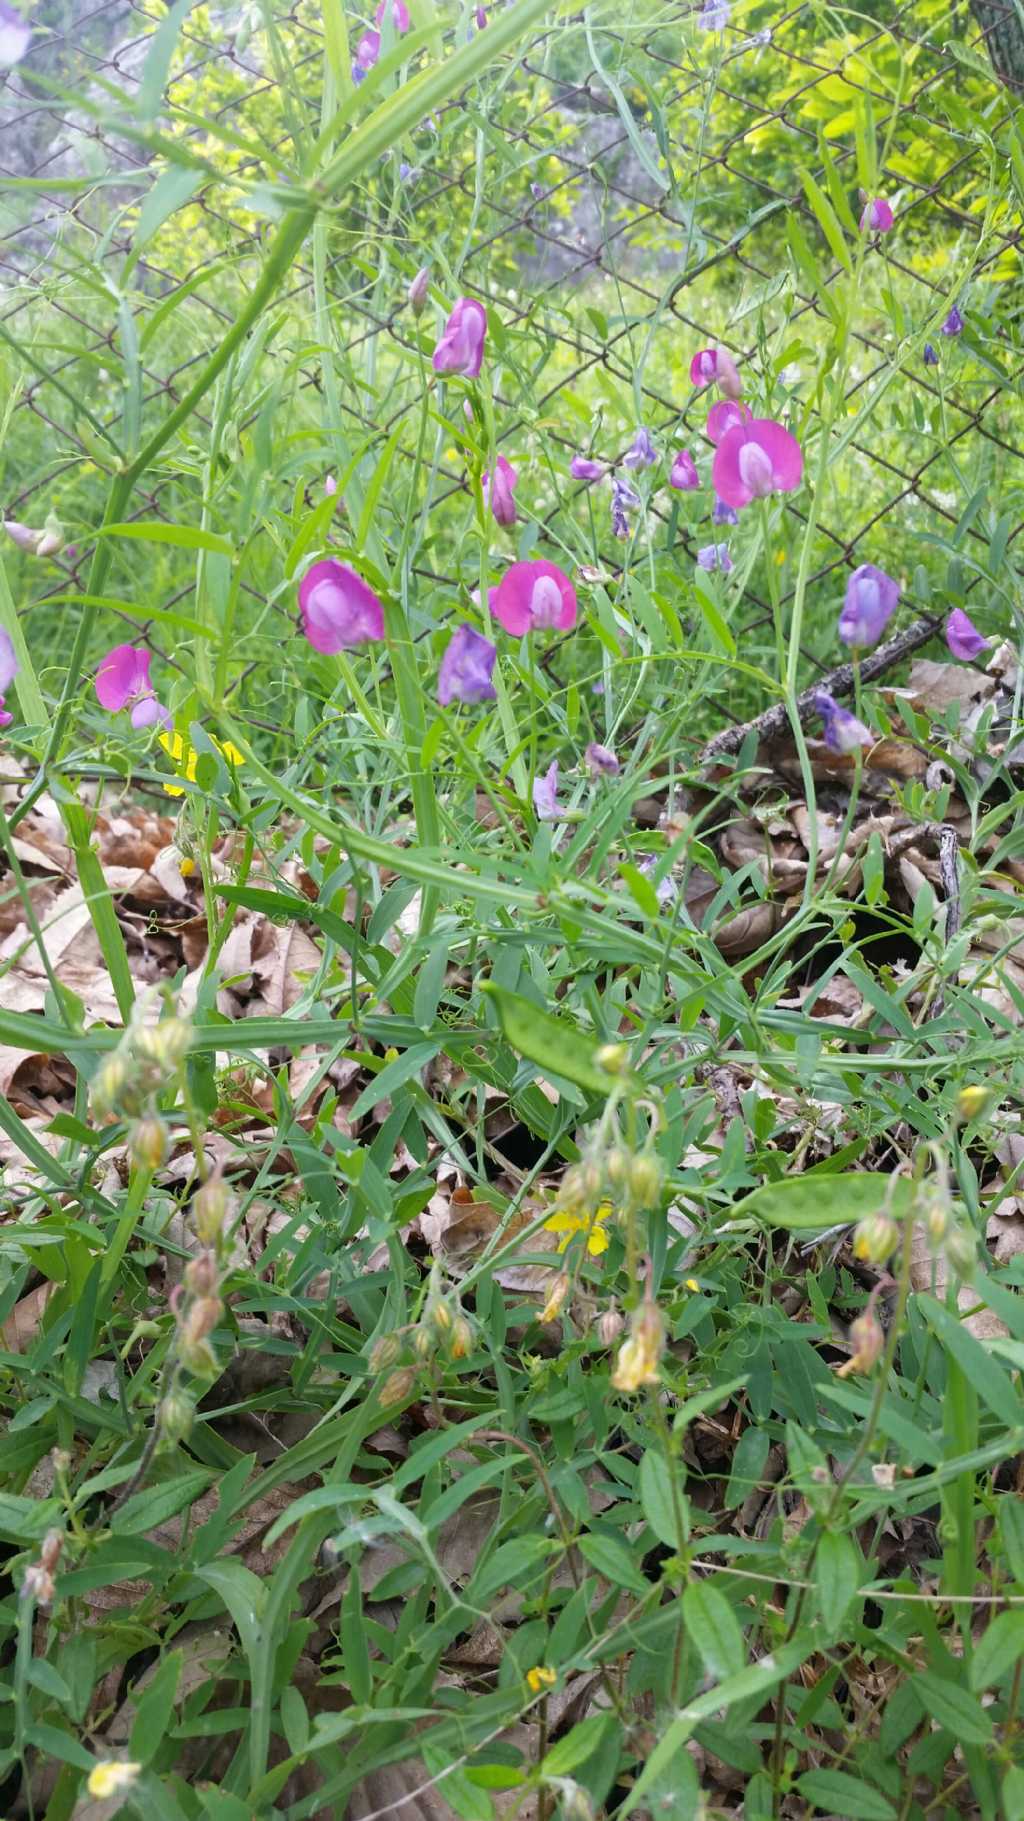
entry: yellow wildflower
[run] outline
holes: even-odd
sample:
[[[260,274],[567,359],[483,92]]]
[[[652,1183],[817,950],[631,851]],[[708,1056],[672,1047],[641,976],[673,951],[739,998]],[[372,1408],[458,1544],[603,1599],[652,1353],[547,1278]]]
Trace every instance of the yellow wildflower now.
[[[985,1108],[990,1098],[989,1088],[979,1084],[970,1084],[960,1090],[957,1100],[957,1115],[962,1122],[978,1117]]]
[[[532,1693],[536,1694],[555,1685],[557,1678],[556,1670],[547,1666],[535,1666],[527,1671],[526,1679],[528,1686]]]
[[[182,735],[176,731],[172,733],[163,732],[159,737],[161,744],[180,773],[189,782],[194,782],[199,755],[189,744],[188,748]],[[231,766],[239,766],[244,763],[243,755],[229,742],[222,742],[212,739],[214,745]],[[166,794],[176,797],[183,794],[183,787],[166,783],[163,787]]]
[[[545,1229],[565,1236],[559,1240],[558,1251],[564,1252],[573,1236],[579,1232],[586,1232],[586,1246],[589,1254],[596,1257],[606,1252],[609,1242],[604,1226],[612,1212],[611,1203],[603,1203],[592,1211],[559,1209],[545,1222]]]
[[[99,1760],[89,1774],[87,1786],[89,1794],[98,1800],[105,1800],[122,1793],[132,1787],[142,1770],[141,1764],[136,1762],[109,1760]]]

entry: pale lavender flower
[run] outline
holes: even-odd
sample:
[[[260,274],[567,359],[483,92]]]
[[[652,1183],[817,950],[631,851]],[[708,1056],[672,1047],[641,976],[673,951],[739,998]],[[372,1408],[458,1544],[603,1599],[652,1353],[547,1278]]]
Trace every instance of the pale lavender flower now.
[[[414,277],[409,286],[407,294],[407,300],[415,315],[419,316],[425,307],[428,298],[430,274],[429,268],[421,268]]]
[[[725,501],[716,495],[712,513],[713,523],[717,525],[731,525],[738,523],[738,512]]]
[[[697,551],[697,566],[703,570],[709,572],[718,570],[724,573],[730,572],[734,566],[726,543],[706,545]]]
[[[455,700],[472,703],[495,699],[496,693],[492,678],[496,657],[496,645],[465,623],[456,629],[442,657],[438,680],[438,700],[443,707]]]
[[[535,812],[541,820],[557,820],[561,813],[557,798],[559,779],[559,762],[554,760],[545,774],[534,779],[533,786],[533,801]]]
[[[815,698],[815,706],[824,721],[823,738],[826,745],[836,753],[847,754],[862,746],[875,744],[875,736],[868,727],[849,711],[844,708],[826,690],[819,690]]]
[[[951,654],[961,662],[971,662],[983,651],[990,648],[990,641],[983,637],[963,609],[955,609],[948,616],[945,627],[946,641]]]
[[[731,10],[730,0],[707,0],[697,19],[698,26],[705,31],[723,31],[729,22]]]
[[[612,481],[611,520],[614,535],[619,538],[625,538],[629,536],[628,512],[637,509],[641,504],[640,498],[629,484],[613,474]]]
[[[620,762],[613,750],[596,742],[590,742],[585,749],[585,759],[593,775],[615,776],[621,771]]]
[[[899,584],[885,572],[873,564],[866,563],[854,570],[848,580],[844,605],[838,623],[838,635],[846,644],[863,649],[875,645],[882,634],[898,603],[901,591]]]
[[[632,445],[622,459],[624,467],[633,470],[654,465],[659,458],[647,429],[642,426],[637,432]]]
[[[32,36],[32,30],[19,13],[6,4],[4,0],[0,0],[0,68],[9,68],[20,62],[28,50]]]
[[[601,479],[605,471],[605,464],[599,461],[578,454],[573,456],[570,463],[570,473],[573,478],[589,482]]]

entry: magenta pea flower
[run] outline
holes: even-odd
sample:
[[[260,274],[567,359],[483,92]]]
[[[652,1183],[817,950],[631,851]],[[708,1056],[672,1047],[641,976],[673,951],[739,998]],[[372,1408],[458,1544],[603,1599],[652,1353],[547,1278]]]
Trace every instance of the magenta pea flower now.
[[[444,707],[454,700],[473,703],[495,699],[496,693],[492,678],[496,657],[496,645],[467,624],[458,626],[443,654],[438,677],[438,701]]]
[[[963,662],[971,662],[983,651],[990,648],[990,641],[981,635],[965,611],[959,608],[952,611],[946,621],[945,634],[948,647],[953,657]]]
[[[894,212],[890,203],[881,197],[866,200],[860,220],[861,231],[885,233],[891,230],[894,224]]]
[[[605,463],[577,454],[572,457],[570,464],[570,473],[573,478],[588,482],[601,479],[605,471]]]
[[[964,319],[959,308],[955,304],[950,310],[942,325],[941,332],[945,337],[957,337],[962,333],[964,326]]]
[[[487,315],[484,306],[474,299],[463,297],[457,301],[447,320],[443,334],[438,341],[433,354],[433,369],[439,373],[453,372],[469,378],[477,378],[481,369],[487,326]]]
[[[586,747],[584,757],[593,776],[617,776],[621,769],[620,761],[613,750],[597,742],[590,742]]]
[[[724,399],[715,403],[709,411],[706,428],[708,437],[716,446],[728,430],[751,422],[753,414],[748,407],[733,399]]]
[[[622,459],[623,466],[631,470],[653,466],[658,460],[657,452],[646,428],[640,427],[637,432],[632,445]]]
[[[742,382],[734,361],[725,350],[708,348],[700,351],[692,357],[690,368],[691,383],[698,388],[703,388],[710,384],[716,384],[723,395],[730,400],[738,400],[741,396]]]
[[[682,450],[675,455],[669,477],[669,485],[674,489],[688,491],[700,488],[700,478],[692,457],[688,451]]]
[[[554,760],[545,774],[534,779],[532,791],[534,810],[540,820],[557,820],[562,813],[557,800],[557,794],[559,782],[559,762]]]
[[[400,35],[406,33],[410,29],[411,21],[408,8],[404,0],[391,0],[390,9],[392,21],[395,31]],[[388,9],[388,0],[381,0],[374,15],[376,26],[382,26]]]
[[[417,318],[422,312],[426,304],[429,292],[430,268],[421,268],[416,273],[408,288],[407,300]]]
[[[4,0],[0,0],[0,68],[9,68],[20,62],[28,50],[32,36],[32,30],[19,13],[6,4]]]
[[[14,715],[6,709],[5,695],[20,668],[9,633],[0,627],[0,728],[5,728],[13,722]]]
[[[577,614],[577,598],[572,584],[564,572],[551,562],[543,559],[515,563],[509,568],[492,596],[492,611],[505,630],[514,636],[520,636],[533,629],[554,628],[567,631],[575,625]]]
[[[362,72],[358,80],[362,79],[379,59],[381,42],[380,33],[372,29],[362,36],[357,45],[353,75],[357,67]]]
[[[792,491],[800,485],[803,471],[803,458],[797,439],[780,424],[770,419],[755,419],[745,424],[735,425],[725,432],[717,446],[712,469],[712,480],[716,493],[730,506],[740,510],[755,498],[767,497],[770,493]]]
[[[519,478],[511,463],[504,456],[498,455],[493,476],[485,472],[483,479],[483,493],[485,504],[489,504],[495,520],[502,527],[510,527],[516,523],[516,512],[514,493]]]
[[[701,547],[697,553],[697,566],[707,572],[719,571],[729,573],[734,567],[727,543],[719,543]]]
[[[900,585],[884,571],[868,562],[854,570],[848,579],[844,604],[838,623],[838,636],[848,645],[863,649],[876,644],[897,606],[901,591]]]
[[[299,602],[305,637],[318,652],[331,655],[384,637],[383,608],[378,596],[356,572],[336,559],[328,558],[312,565],[299,584]]]
[[[932,366],[938,366],[940,363],[939,354],[930,342],[925,344],[923,352],[923,360],[925,365]]]
[[[96,695],[102,707],[109,712],[117,713],[130,705],[130,718],[133,728],[139,729],[159,723],[168,729],[174,725],[172,717],[156,698],[149,675],[151,655],[145,648],[123,643],[112,649],[101,662],[94,681]]]
[[[815,696],[815,707],[823,720],[823,738],[826,745],[836,753],[847,754],[862,746],[875,744],[875,736],[867,726],[849,711],[842,707],[829,692],[820,689]]]

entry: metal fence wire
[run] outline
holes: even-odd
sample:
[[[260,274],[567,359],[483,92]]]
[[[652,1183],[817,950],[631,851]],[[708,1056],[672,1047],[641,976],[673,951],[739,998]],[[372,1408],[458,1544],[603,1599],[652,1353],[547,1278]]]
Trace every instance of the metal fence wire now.
[[[825,411],[842,434],[844,474],[814,539],[810,595],[840,598],[847,571],[866,559],[902,562],[910,605],[924,607],[937,586],[955,603],[1013,564],[1024,517],[1019,404],[1019,211],[990,208],[992,164],[1013,140],[1024,32],[1013,0],[950,8],[947,0],[869,0],[855,11],[802,2],[784,11],[739,3],[723,9],[633,6],[553,21],[486,86],[457,98],[330,212],[324,280],[328,319],[318,321],[308,241],[275,307],[249,414],[234,427],[227,457],[240,464],[265,432],[276,378],[298,371],[309,419],[289,411],[294,444],[275,476],[286,499],[354,456],[366,471],[397,428],[396,469],[415,463],[423,370],[407,355],[422,334],[404,299],[422,245],[444,247],[443,270],[490,307],[513,360],[534,364],[531,406],[510,386],[495,400],[501,445],[520,454],[544,430],[565,460],[560,474],[539,464],[532,502],[538,550],[558,535],[570,454],[600,431],[614,460],[642,421],[664,448],[677,436],[705,454],[706,401],[684,377],[693,351],[712,344],[769,370],[776,404],[797,409],[807,443]],[[273,187],[320,125],[323,19],[301,0],[284,11],[194,5],[181,21],[161,103],[149,99],[167,15],[155,0],[51,0],[36,10],[31,51],[0,79],[0,323],[7,417],[0,496],[6,518],[41,526],[52,513],[69,528],[70,546],[49,564],[6,553],[20,613],[42,627],[49,603],[83,592],[104,477],[128,411],[146,431],[179,401],[254,281],[275,210]],[[844,255],[823,233],[803,179],[810,172],[846,235],[859,209],[856,136],[869,130],[883,153],[877,192],[896,201],[897,225],[868,266],[842,402],[812,378],[836,326],[829,301]],[[145,475],[130,509],[141,520],[187,521],[203,500],[203,449],[217,401],[208,397],[175,442],[175,462]],[[696,535],[679,529],[670,494],[655,499],[653,535],[692,564]],[[757,572],[744,579],[741,621],[748,636],[768,640],[768,588]],[[154,573],[152,608],[186,600],[195,577],[169,560]],[[624,558],[604,511],[594,509],[594,558],[613,574]],[[323,432],[324,332],[329,333],[341,423]],[[465,501],[465,467],[450,444],[438,456],[445,497]],[[417,559],[430,585],[456,584],[437,539]],[[445,14],[445,34],[458,43],[479,26],[473,8]],[[835,658],[809,634],[806,681]],[[175,662],[164,626],[140,622],[153,648]],[[966,319],[963,335],[944,338],[940,328],[954,302]],[[787,504],[796,544],[808,507],[800,494]],[[248,581],[284,617],[292,599]],[[783,602],[796,579],[782,552]],[[373,20],[349,18],[352,43]]]

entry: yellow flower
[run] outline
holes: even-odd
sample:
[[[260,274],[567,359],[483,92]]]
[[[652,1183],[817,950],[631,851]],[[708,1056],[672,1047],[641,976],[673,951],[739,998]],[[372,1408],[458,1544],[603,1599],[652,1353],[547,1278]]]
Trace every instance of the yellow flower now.
[[[965,1121],[975,1118],[983,1111],[990,1098],[988,1087],[978,1084],[971,1084],[961,1088],[957,1101],[957,1113],[960,1120]]]
[[[557,1678],[557,1674],[555,1670],[547,1666],[533,1666],[527,1673],[526,1678],[528,1686],[534,1694],[540,1693],[544,1688],[549,1688],[555,1685]]]
[[[587,1236],[586,1244],[588,1253],[592,1256],[599,1256],[607,1249],[609,1242],[604,1226],[612,1212],[611,1203],[603,1203],[592,1212],[584,1211],[579,1212],[562,1209],[555,1212],[545,1223],[545,1229],[564,1235],[558,1243],[558,1252],[564,1252],[576,1232],[585,1232]]]
[[[105,1800],[122,1793],[132,1787],[142,1770],[141,1763],[112,1760],[102,1760],[97,1762],[89,1775],[87,1786],[89,1794],[95,1798]]]
[[[699,1281],[691,1277],[685,1280],[685,1287],[693,1293],[699,1293],[701,1288]]]
[[[179,771],[189,783],[195,781],[198,753],[189,745],[186,753],[186,744],[181,734],[162,732],[159,741]],[[244,763],[243,755],[229,742],[222,743],[214,738],[212,742],[231,766],[239,766]],[[166,794],[176,797],[183,794],[183,787],[166,783],[163,787]]]
[[[664,1342],[664,1328],[660,1311],[653,1301],[645,1300],[633,1317],[630,1335],[620,1348],[611,1383],[616,1390],[627,1392],[635,1391],[645,1384],[658,1382],[659,1374],[658,1370]]]

